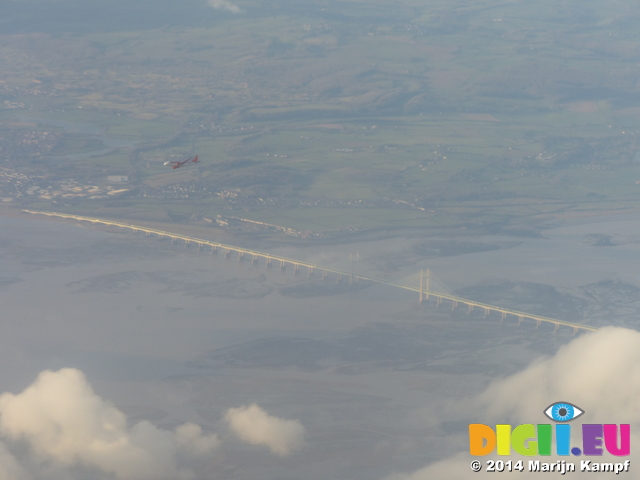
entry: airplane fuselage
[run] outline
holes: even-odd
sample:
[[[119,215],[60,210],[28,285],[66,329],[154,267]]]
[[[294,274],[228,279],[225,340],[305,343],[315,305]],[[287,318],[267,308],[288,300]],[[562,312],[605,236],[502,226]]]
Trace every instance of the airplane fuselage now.
[[[189,163],[197,163],[199,162],[197,154],[195,157],[192,157],[179,162],[177,161],[168,161],[163,164],[166,165],[172,165],[172,168],[175,169],[179,168]]]

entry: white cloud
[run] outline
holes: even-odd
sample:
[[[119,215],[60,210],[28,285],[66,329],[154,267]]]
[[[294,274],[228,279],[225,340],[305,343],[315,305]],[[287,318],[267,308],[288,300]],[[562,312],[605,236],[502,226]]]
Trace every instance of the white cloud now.
[[[640,375],[640,332],[621,328],[608,327],[592,334],[584,335],[559,349],[555,356],[537,361],[521,372],[491,385],[482,395],[479,402],[491,417],[530,422],[532,418],[538,418],[545,407],[560,400],[572,402],[586,412],[581,422],[589,423],[591,419],[595,421],[605,419],[610,423],[624,423],[640,421]]]
[[[473,422],[493,425],[500,423],[543,423],[550,422],[541,412],[552,403],[567,400],[586,412],[579,423],[632,423],[631,453],[632,469],[624,478],[640,479],[640,468],[633,470],[633,463],[640,463],[640,450],[634,447],[640,444],[640,436],[634,435],[640,428],[640,331],[609,327],[594,333],[584,335],[559,349],[554,357],[538,359],[524,370],[511,376],[494,382],[477,398],[464,404],[464,409],[473,413]],[[492,478],[497,474],[503,479],[513,479],[539,478],[539,473],[518,472],[508,473],[475,473],[471,471],[470,462],[475,459],[466,452],[461,452],[449,458],[430,465],[413,473],[393,475],[387,480],[428,480],[442,478],[457,480]],[[568,462],[576,462],[579,468],[579,461],[589,457],[563,457]],[[613,458],[605,456],[602,461],[624,461],[628,457]],[[526,465],[527,457],[514,456],[501,459],[524,460]],[[581,478],[582,473],[570,474],[564,476]],[[476,457],[484,463],[490,457]],[[610,478],[605,474],[598,474],[598,478]],[[557,461],[557,457],[548,457],[550,462]]]
[[[176,429],[175,435],[177,443],[180,449],[188,454],[197,455],[206,455],[211,453],[217,449],[220,445],[220,441],[216,435],[211,435],[207,436],[203,435],[201,427],[192,423],[185,423]]]
[[[15,457],[9,452],[4,444],[0,443],[0,480],[26,480],[28,477],[26,473],[19,464]]]
[[[0,432],[10,440],[26,440],[34,454],[41,459],[48,460],[64,467],[80,465],[112,474],[117,478],[129,480],[160,479],[189,479],[193,477],[192,472],[179,466],[178,451],[186,451],[192,454],[208,454],[218,446],[217,436],[203,436],[200,427],[189,423],[179,427],[175,433],[160,429],[145,420],[129,428],[124,414],[108,402],[96,395],[80,370],[67,368],[56,372],[48,371],[41,372],[35,382],[19,394],[3,393],[0,397]],[[17,464],[3,463],[1,468],[11,468],[16,471]],[[21,480],[12,472],[7,478]],[[0,461],[6,452],[0,449]]]
[[[228,11],[232,13],[242,13],[242,9],[241,9],[236,5],[227,0],[208,0],[208,4],[215,9]]]
[[[272,416],[255,404],[238,408],[232,408],[227,411],[225,418],[233,432],[241,439],[253,445],[265,445],[274,453],[282,456],[286,455],[300,448],[304,445],[305,428],[296,420],[287,420]]]

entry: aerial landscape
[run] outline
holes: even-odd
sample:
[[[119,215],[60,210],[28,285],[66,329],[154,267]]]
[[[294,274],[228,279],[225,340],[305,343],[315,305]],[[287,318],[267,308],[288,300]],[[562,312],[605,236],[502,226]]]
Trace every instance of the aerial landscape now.
[[[625,471],[600,474],[640,479],[636,458],[640,387],[640,277],[636,264],[640,243],[640,5],[616,0],[509,1],[319,0],[111,0],[0,0],[0,361],[0,480],[254,480],[404,480],[538,477],[548,470],[487,471],[488,461],[527,459],[516,454],[481,457],[481,473],[470,468],[469,424],[545,424],[545,408],[561,400],[585,411],[578,424],[631,424],[631,454],[596,458],[616,465],[630,459]],[[563,456],[557,447],[544,461],[577,464],[576,477],[587,454]],[[578,446],[581,436],[576,425],[572,440]]]

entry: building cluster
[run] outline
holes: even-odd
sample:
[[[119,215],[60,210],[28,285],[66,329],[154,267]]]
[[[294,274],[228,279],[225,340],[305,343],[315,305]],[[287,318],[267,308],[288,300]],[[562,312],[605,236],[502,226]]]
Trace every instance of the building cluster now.
[[[65,179],[57,181],[45,180],[41,177],[25,175],[8,168],[0,167],[0,199],[5,202],[35,199],[50,200],[67,200],[81,198],[93,199],[110,198],[126,193],[131,189],[118,186],[86,185],[71,179]]]
[[[251,133],[255,130],[255,126],[230,126],[217,124],[213,123],[199,124],[194,125],[200,132],[204,132],[213,133],[223,134],[227,136],[238,135],[246,135],[247,133]]]
[[[84,185],[74,180],[66,179],[58,182],[54,185],[43,187],[33,186],[25,190],[26,194],[31,196],[35,196],[45,200],[86,198],[91,199],[99,199],[108,198],[128,192],[129,188],[117,188],[110,186]]]
[[[26,159],[38,159],[51,153],[59,141],[55,133],[44,131],[18,131],[4,130],[0,136],[0,153],[3,163],[14,161],[18,161],[22,162]]]
[[[307,208],[311,207],[326,208],[391,208],[406,207],[414,209],[425,210],[424,208],[411,202],[400,199],[395,199],[385,198],[372,200],[370,199],[337,199],[323,198],[311,199],[294,195],[270,197],[271,196],[249,195],[244,195],[238,192],[225,190],[217,193],[219,197],[225,200],[228,207],[238,209],[248,209],[265,206],[283,208]],[[420,199],[415,199],[414,202],[420,202]]]
[[[4,109],[22,109],[26,108],[26,106],[23,102],[18,102],[4,101],[3,104]]]
[[[32,186],[33,182],[31,178],[24,174],[20,173],[8,168],[0,167],[0,199],[5,202],[10,202],[23,196],[26,189]]]
[[[138,190],[138,196],[147,198],[166,199],[195,199],[206,198],[215,195],[215,190],[202,182],[196,180],[158,187],[142,186]]]

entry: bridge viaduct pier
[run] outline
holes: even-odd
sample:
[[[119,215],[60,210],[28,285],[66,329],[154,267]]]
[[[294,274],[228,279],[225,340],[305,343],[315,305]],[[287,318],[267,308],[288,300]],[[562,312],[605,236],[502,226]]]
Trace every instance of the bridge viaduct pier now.
[[[267,267],[272,266],[272,260],[280,261],[280,271],[285,271],[287,262],[294,266],[294,273],[299,273],[300,267],[307,267],[309,276],[312,276],[316,269],[321,270],[323,281],[327,278],[329,273],[336,274],[336,283],[341,282],[343,275],[349,275],[349,282],[363,280],[395,287],[419,293],[420,304],[434,297],[436,301],[436,306],[440,305],[443,299],[451,301],[451,310],[455,310],[459,303],[467,304],[469,314],[476,307],[484,309],[485,318],[493,311],[500,313],[502,323],[510,314],[518,318],[518,324],[522,324],[525,319],[536,320],[536,329],[543,323],[549,323],[554,325],[554,333],[562,326],[572,328],[574,334],[580,330],[585,331],[598,331],[596,327],[517,311],[478,302],[443,293],[431,291],[430,278],[430,269],[427,269],[426,278],[423,271],[420,272],[420,284],[419,288],[359,274],[359,254],[350,257],[350,267],[348,272],[333,268],[324,267],[301,261],[239,247],[191,237],[175,233],[110,220],[53,212],[22,210],[26,213],[58,217],[96,224],[118,227],[122,231],[131,230],[134,235],[139,232],[144,233],[148,237],[154,234],[161,239],[170,238],[173,245],[177,239],[184,241],[184,249],[188,248],[191,242],[198,244],[199,251],[205,246],[210,246],[212,254],[217,252],[217,248],[225,249],[225,258],[229,258],[232,251],[237,253],[239,262],[243,260],[245,255],[251,255],[253,264],[258,263],[258,258],[265,258]]]

